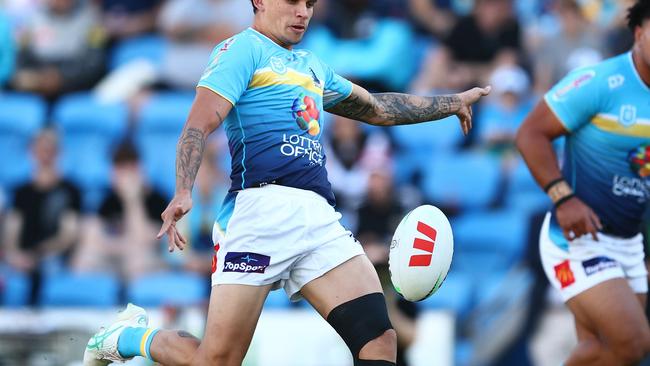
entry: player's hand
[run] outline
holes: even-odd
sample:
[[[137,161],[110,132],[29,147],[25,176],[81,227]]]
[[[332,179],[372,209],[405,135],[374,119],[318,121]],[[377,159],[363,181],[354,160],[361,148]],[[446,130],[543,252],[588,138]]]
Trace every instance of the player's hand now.
[[[558,207],[556,211],[557,220],[563,231],[565,238],[570,241],[587,234],[591,234],[593,239],[597,241],[597,232],[602,229],[602,225],[598,217],[589,206],[582,202],[579,198],[573,197]]]
[[[169,251],[173,253],[175,246],[181,250],[185,248],[187,241],[177,229],[176,226],[176,222],[182,218],[192,207],[192,201],[191,196],[188,192],[187,194],[176,194],[161,215],[163,222],[162,226],[157,236],[158,240],[166,233],[168,237],[169,247]]]
[[[461,105],[459,110],[456,114],[460,121],[463,132],[466,136],[472,128],[472,104],[476,103],[480,98],[489,94],[491,90],[491,85],[484,88],[476,87],[466,91],[458,94],[461,102]]]

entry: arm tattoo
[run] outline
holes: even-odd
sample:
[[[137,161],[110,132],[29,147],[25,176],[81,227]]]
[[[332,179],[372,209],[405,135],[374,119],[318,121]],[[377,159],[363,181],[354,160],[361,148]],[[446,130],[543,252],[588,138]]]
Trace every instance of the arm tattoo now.
[[[177,147],[176,168],[177,188],[186,189],[191,191],[202,160],[206,139],[205,133],[201,130],[196,128],[191,127],[184,130]]]
[[[353,119],[361,120],[378,125],[399,125],[416,123],[441,119],[454,114],[461,108],[461,101],[459,95],[444,95],[429,97],[423,97],[412,95],[396,93],[381,93],[370,95],[369,99],[354,94],[330,109],[333,113]]]

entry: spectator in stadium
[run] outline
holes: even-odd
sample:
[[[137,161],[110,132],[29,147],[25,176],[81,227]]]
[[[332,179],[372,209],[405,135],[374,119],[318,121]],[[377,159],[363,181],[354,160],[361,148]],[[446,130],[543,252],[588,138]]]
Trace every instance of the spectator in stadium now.
[[[557,0],[554,9],[554,13],[560,24],[560,32],[541,41],[540,47],[534,54],[534,67],[535,91],[541,95],[546,91],[556,82],[567,73],[577,67],[585,66],[599,62],[605,53],[602,30],[587,20],[583,14],[577,0]]]
[[[103,25],[111,40],[118,40],[137,36],[149,33],[154,32],[156,27],[156,20],[161,0],[101,0],[102,18]]]
[[[113,186],[101,205],[97,216],[89,218],[85,224],[81,244],[74,261],[74,268],[79,271],[113,270],[129,280],[159,267],[162,263],[159,247],[159,241],[155,240],[155,227],[159,224],[160,214],[167,203],[163,196],[146,185],[145,178],[141,173],[137,153],[132,145],[126,143],[119,147],[114,156]]]
[[[486,100],[477,114],[478,143],[486,148],[498,152],[505,152],[514,150],[515,135],[519,126],[532,107],[532,100],[529,96],[530,90],[529,78],[523,69],[515,65],[507,65],[497,68],[491,75],[490,81],[494,87],[494,94]]]
[[[40,283],[42,260],[49,256],[63,255],[66,259],[78,239],[80,202],[80,192],[73,184],[62,178],[57,168],[58,147],[56,133],[51,130],[45,130],[36,137],[32,149],[36,168],[33,179],[16,189],[13,204],[6,217],[3,239],[6,260],[13,267],[30,275],[33,285],[30,298],[30,305],[36,304]]]
[[[11,76],[13,72],[15,61],[15,46],[10,24],[8,17],[0,9],[0,91]]]
[[[638,0],[628,11],[628,27],[634,35],[634,46],[629,52],[572,72],[550,89],[526,119],[517,134],[517,145],[531,172],[553,203],[553,209],[546,215],[539,239],[542,266],[548,279],[574,316],[578,343],[564,364],[571,366],[586,365],[636,365],[650,353],[650,329],[645,313],[648,288],[648,278],[643,244],[642,223],[648,207],[648,170],[650,147],[650,135],[637,129],[643,117],[650,114],[650,3],[646,0]],[[565,164],[560,168],[551,141],[564,135],[567,142],[564,150]]]
[[[519,60],[521,48],[520,41],[520,26],[514,14],[512,0],[476,0],[472,13],[459,19],[439,48],[432,51],[427,57],[420,73],[415,79],[412,88],[415,92],[424,93],[434,90],[452,90],[461,89],[471,84],[487,82],[493,69],[500,65],[509,64],[516,64]]]
[[[158,24],[168,41],[168,48],[162,64],[161,81],[174,88],[193,89],[205,68],[205,60],[208,59],[215,45],[248,27],[252,21],[253,15],[250,11],[248,2],[239,0],[170,0],[163,5],[158,20]]]
[[[44,5],[28,25],[19,52],[16,71],[13,80],[14,88],[21,91],[37,93],[49,98],[55,98],[63,93],[90,88],[99,80],[104,70],[104,38],[97,24],[97,14],[94,8],[87,2],[79,0],[46,0]]]
[[[446,37],[455,25],[457,18],[453,11],[451,9],[443,7],[438,4],[441,1],[429,0],[408,0],[408,4],[411,15],[417,25],[436,38],[442,38]]]

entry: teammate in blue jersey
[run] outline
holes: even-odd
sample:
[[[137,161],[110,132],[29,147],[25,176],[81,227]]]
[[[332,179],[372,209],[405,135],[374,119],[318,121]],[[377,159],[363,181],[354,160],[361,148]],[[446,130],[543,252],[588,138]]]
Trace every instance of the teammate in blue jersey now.
[[[650,198],[650,52],[650,0],[639,0],[629,9],[628,20],[636,42],[631,51],[593,66],[573,71],[549,91],[527,118],[518,132],[517,145],[539,185],[544,188],[554,204],[554,209],[547,216],[540,233],[540,252],[544,269],[550,281],[558,290],[574,316],[579,343],[567,360],[565,365],[635,365],[650,351],[650,329],[644,313],[648,283],[641,229],[642,216]],[[562,135],[566,136],[563,166],[560,170],[551,144],[552,140]]]
[[[325,168],[326,155],[321,143],[324,110],[375,125],[389,126],[436,120],[452,115],[458,116],[465,134],[471,127],[471,105],[489,92],[489,88],[476,88],[459,94],[429,97],[392,93],[372,94],[338,75],[309,51],[293,49],[307,29],[316,0],[252,0],[255,15],[254,26],[217,45],[198,85],[196,97],[177,147],[175,196],[162,214],[163,224],[158,237],[168,234],[171,251],[176,247],[182,250],[186,242],[174,224],[192,208],[191,191],[201,161],[207,136],[223,123],[228,137],[232,159],[232,186],[214,225],[215,256],[213,260],[212,290],[205,334],[202,342],[187,333],[147,328],[146,312],[130,304],[114,324],[98,333],[89,341],[84,358],[85,365],[103,364],[142,355],[165,365],[240,365],[246,353],[265,300],[270,290],[282,287],[293,301],[304,297],[334,328],[350,348],[355,365],[375,366],[396,365],[396,335],[390,323],[378,276],[357,241],[339,222],[340,215],[333,210],[334,199]]]

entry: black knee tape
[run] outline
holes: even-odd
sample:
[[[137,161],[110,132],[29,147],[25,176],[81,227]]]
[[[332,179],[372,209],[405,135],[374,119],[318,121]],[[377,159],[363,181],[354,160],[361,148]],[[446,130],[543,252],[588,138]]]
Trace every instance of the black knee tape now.
[[[389,319],[385,299],[382,293],[372,293],[347,302],[340,305],[333,309],[328,315],[327,320],[338,333],[352,352],[353,357],[357,360],[359,353],[363,346],[372,340],[379,337],[386,331],[393,328]],[[368,364],[371,366],[375,364]]]
[[[368,360],[358,359],[360,360],[355,360],[355,362],[354,366],[396,366],[396,363],[390,362],[391,361],[379,360]]]

